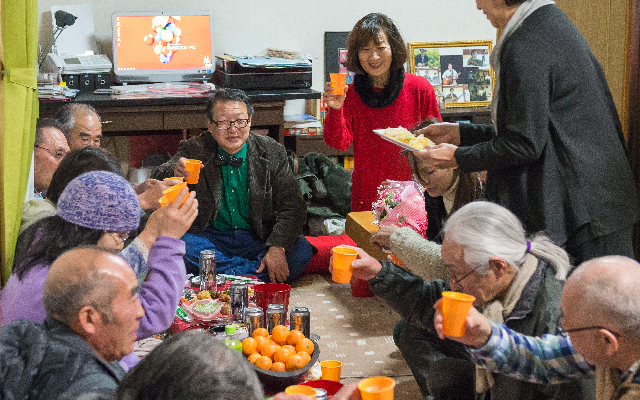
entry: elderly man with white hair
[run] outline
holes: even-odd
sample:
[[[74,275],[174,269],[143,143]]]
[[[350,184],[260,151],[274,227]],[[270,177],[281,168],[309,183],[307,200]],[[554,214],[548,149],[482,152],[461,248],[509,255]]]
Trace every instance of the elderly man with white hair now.
[[[394,340],[410,367],[425,398],[450,399],[469,399],[490,397],[494,400],[584,399],[591,396],[593,381],[588,379],[555,385],[545,385],[520,381],[475,367],[462,344],[439,338],[433,329],[434,305],[442,296],[442,292],[450,290],[466,293],[475,297],[474,305],[481,308],[485,316],[496,322],[503,322],[512,329],[525,334],[536,335],[556,333],[560,310],[560,298],[564,280],[571,268],[567,254],[543,235],[527,237],[520,221],[508,209],[492,203],[479,201],[467,204],[451,215],[445,224],[441,255],[447,269],[449,281],[437,280],[428,282],[387,261],[379,262],[360,250],[360,259],[353,262],[353,276],[367,280],[373,292],[399,313],[406,322],[397,326],[394,332]]]
[[[469,345],[472,361],[492,371],[508,375],[512,377],[542,384],[553,384],[596,374],[596,396],[598,400],[627,400],[640,398],[640,292],[640,264],[630,258],[619,256],[605,256],[582,263],[566,282],[561,301],[563,335],[545,335],[540,338],[534,338],[518,334],[507,327],[490,321],[473,308],[466,320],[466,330],[462,337],[452,339]],[[437,330],[442,337],[442,316],[438,310],[435,322]]]

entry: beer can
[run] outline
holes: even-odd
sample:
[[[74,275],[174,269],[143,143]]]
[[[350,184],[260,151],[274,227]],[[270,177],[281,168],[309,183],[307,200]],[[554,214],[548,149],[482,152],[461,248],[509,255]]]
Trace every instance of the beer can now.
[[[326,390],[321,388],[314,388],[316,392],[316,400],[328,400],[328,395]]]
[[[201,290],[217,291],[216,276],[216,258],[214,250],[204,250],[200,252],[199,261],[200,289]]]
[[[265,328],[264,315],[264,310],[260,307],[247,307],[245,310],[244,321],[248,331],[248,335],[251,336],[253,335],[253,331],[258,328]]]
[[[239,321],[244,321],[244,313],[249,303],[248,300],[248,284],[243,281],[232,281],[230,285],[230,296],[231,314],[234,320]]]
[[[294,307],[290,313],[290,317],[289,321],[291,330],[298,330],[302,332],[306,338],[310,338],[310,313],[307,307]]]
[[[286,311],[283,304],[269,304],[266,311],[266,319],[267,329],[270,335],[274,327],[278,325],[286,325]]]

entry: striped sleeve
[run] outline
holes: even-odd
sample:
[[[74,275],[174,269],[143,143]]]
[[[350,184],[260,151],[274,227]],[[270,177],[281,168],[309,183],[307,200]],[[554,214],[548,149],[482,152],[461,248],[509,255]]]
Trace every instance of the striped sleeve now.
[[[506,375],[517,379],[540,384],[554,384],[580,378],[594,373],[595,367],[589,364],[582,356],[577,353],[568,337],[563,335],[544,335],[540,337],[533,337],[520,334],[501,324],[491,322],[492,328],[492,334],[486,345],[479,349],[467,348],[473,362],[491,371]]]

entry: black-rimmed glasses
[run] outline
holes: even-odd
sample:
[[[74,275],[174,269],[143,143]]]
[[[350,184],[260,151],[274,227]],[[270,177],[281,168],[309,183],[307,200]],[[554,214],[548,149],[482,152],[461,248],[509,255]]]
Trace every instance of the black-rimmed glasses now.
[[[561,326],[560,329],[561,333],[567,334],[572,333],[589,330],[598,329],[603,329],[608,331],[614,335],[615,336],[619,338],[620,334],[606,327],[602,326],[588,326],[586,327],[577,328],[571,329],[563,329]]]
[[[460,284],[460,282],[466,278],[474,272],[476,272],[478,267],[477,268],[473,268],[470,272],[466,273],[465,275],[458,279],[459,278],[455,278],[448,270],[449,280],[450,284]]]
[[[48,152],[57,160],[61,160],[67,153],[64,151],[60,151],[54,152],[51,150],[44,147],[38,145],[34,145],[35,148],[38,148],[44,150]]]
[[[216,125],[218,129],[222,130],[226,130],[230,128],[232,124],[233,125],[238,129],[245,128],[248,124],[250,120],[251,119],[238,119],[234,121],[210,121],[212,122]]]

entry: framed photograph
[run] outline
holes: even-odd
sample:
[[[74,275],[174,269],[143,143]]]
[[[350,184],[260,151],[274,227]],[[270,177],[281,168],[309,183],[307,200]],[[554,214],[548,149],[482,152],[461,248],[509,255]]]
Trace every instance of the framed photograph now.
[[[460,107],[485,106],[491,103],[493,79],[493,72],[488,59],[492,50],[492,40],[482,41],[436,42],[408,42],[408,58],[409,72],[427,78],[435,90],[441,106],[450,107]]]
[[[325,82],[330,82],[330,73],[341,72],[347,73],[347,78],[346,83],[350,84],[353,80],[354,73],[347,70],[344,64],[346,61],[347,52],[346,45],[347,39],[349,32],[325,32],[325,48],[324,52],[325,66]]]

